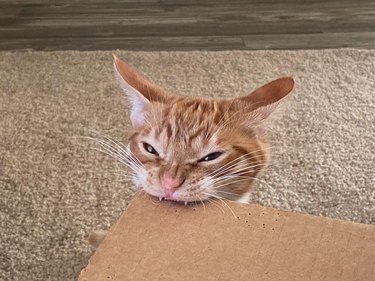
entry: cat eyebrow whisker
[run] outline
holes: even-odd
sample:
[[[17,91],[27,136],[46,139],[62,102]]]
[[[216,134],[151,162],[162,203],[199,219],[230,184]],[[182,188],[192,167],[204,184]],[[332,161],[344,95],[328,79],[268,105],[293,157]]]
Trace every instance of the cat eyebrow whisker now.
[[[226,116],[230,109],[234,101],[234,99],[232,99],[231,102],[226,110],[222,113],[222,117],[220,119],[215,125],[211,131],[215,132],[208,140],[208,130],[206,136],[205,134],[205,139],[209,141],[210,140],[211,140],[214,135],[222,128],[221,123],[225,120]],[[213,124],[214,118],[213,114],[212,116],[212,121],[209,123]],[[214,104],[215,105],[216,105],[215,101]]]
[[[234,99],[232,99],[231,102],[228,107],[222,114],[222,115],[221,119],[217,123],[213,129],[213,131],[217,132],[218,131],[222,128],[225,127],[220,124],[224,121],[224,125],[225,123],[225,119],[234,101]],[[231,119],[230,117],[229,119]]]
[[[221,124],[219,125],[219,123],[223,120],[224,120],[225,114],[223,114],[223,117],[217,125],[218,125],[220,126],[215,126],[217,127],[217,130],[221,130],[220,129],[225,127],[228,124],[235,118],[237,114],[241,114],[249,108],[254,108],[252,107],[262,102],[256,102],[258,103],[254,103],[248,104],[241,108],[243,110],[239,110],[233,114],[232,113],[226,121]],[[233,103],[234,99],[233,99],[228,109],[225,113],[226,113],[229,111],[230,107]]]

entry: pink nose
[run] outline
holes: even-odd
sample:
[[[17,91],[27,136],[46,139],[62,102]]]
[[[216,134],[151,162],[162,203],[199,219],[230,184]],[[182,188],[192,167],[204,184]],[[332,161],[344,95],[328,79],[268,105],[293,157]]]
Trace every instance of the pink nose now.
[[[162,188],[163,188],[166,195],[166,197],[170,197],[176,190],[178,187],[182,185],[183,181],[181,181],[177,178],[172,177],[165,175],[161,177],[160,181]]]
[[[164,189],[166,189],[171,190],[176,189],[180,186],[181,182],[176,178],[175,178],[168,176],[165,176],[161,177],[161,184]]]

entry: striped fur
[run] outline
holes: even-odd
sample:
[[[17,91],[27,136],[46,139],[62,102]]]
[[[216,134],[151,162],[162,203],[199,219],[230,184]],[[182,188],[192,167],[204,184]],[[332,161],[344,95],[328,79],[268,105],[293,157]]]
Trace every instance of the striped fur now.
[[[269,153],[269,146],[262,132],[263,121],[272,113],[277,106],[292,89],[294,83],[292,78],[288,77],[278,79],[258,89],[248,96],[230,99],[206,99],[194,97],[187,97],[168,94],[139,75],[122,61],[115,57],[114,64],[115,71],[120,83],[132,105],[132,113],[131,117],[134,131],[129,140],[129,148],[133,156],[132,160],[141,163],[135,173],[134,180],[139,187],[151,195],[170,200],[187,202],[205,200],[211,197],[240,200],[249,193],[252,183],[259,173],[267,164]],[[204,157],[216,152],[222,153],[218,157],[209,161],[201,161]],[[152,154],[148,149],[154,149]]]

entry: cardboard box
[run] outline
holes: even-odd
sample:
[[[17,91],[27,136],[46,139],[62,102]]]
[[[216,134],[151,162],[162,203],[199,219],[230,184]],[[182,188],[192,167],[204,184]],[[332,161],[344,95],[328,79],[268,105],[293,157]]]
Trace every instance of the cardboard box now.
[[[88,265],[80,274],[79,281],[130,280],[258,280],[330,280],[361,280],[368,281],[375,280],[375,226],[342,221],[268,208],[257,205],[249,205],[230,202],[220,202],[186,206],[182,204],[160,201],[140,192],[132,201],[127,209],[91,258]]]

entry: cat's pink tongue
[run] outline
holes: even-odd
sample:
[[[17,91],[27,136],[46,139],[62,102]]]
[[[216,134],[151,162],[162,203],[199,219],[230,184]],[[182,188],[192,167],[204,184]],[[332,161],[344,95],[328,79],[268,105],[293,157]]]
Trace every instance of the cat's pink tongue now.
[[[167,175],[163,175],[161,178],[161,184],[163,188],[164,194],[164,199],[169,200],[174,200],[173,195],[180,183],[178,179]]]

